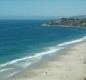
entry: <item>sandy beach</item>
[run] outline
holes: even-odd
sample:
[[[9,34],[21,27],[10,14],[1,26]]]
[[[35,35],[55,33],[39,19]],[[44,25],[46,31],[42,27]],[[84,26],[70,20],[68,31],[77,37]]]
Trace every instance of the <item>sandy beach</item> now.
[[[49,61],[45,62],[44,63],[39,65],[37,68],[33,69],[28,69],[28,68],[24,70],[24,71],[13,76],[10,76],[12,77],[7,80],[86,80],[86,42],[81,42],[83,43],[79,43],[74,45],[69,48],[70,49],[65,52],[67,53],[56,58]]]

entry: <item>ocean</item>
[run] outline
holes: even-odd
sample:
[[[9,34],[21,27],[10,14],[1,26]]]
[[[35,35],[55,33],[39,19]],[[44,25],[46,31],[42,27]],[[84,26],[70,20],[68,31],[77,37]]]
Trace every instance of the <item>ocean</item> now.
[[[78,42],[80,42],[86,40],[86,29],[84,28],[67,28],[58,26],[58,27],[51,26],[47,27],[48,26],[42,26],[42,24],[49,20],[0,20],[0,80],[4,80],[9,77],[19,72],[28,67],[32,64],[33,64],[41,60],[44,56],[54,54],[54,53],[58,54],[58,51],[63,49],[65,46],[66,45],[72,44]],[[10,73],[11,72],[13,73]]]

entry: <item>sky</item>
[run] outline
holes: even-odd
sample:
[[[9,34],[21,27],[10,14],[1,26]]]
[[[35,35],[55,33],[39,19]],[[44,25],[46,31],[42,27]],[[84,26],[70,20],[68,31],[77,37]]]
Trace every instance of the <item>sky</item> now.
[[[71,16],[82,15],[86,15],[86,0],[0,0],[0,19],[8,18],[6,19],[13,18],[26,18],[41,17],[56,16]]]

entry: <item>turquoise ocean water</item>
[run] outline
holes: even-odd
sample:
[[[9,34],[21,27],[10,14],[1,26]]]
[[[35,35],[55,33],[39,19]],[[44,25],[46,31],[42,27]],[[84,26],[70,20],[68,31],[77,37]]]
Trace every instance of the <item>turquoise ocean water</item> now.
[[[48,20],[0,20],[0,80],[3,80],[8,77],[11,76],[9,72],[12,71],[13,73],[14,74],[24,69],[30,65],[36,62],[40,61],[43,56],[53,54],[56,52],[58,53],[58,50],[60,50],[64,47],[61,46],[67,45],[78,42],[82,41],[86,39],[86,29],[77,28],[73,28],[57,27],[51,27],[53,26],[47,27],[41,26],[42,24],[43,23],[47,21]],[[5,77],[2,76],[4,75]]]

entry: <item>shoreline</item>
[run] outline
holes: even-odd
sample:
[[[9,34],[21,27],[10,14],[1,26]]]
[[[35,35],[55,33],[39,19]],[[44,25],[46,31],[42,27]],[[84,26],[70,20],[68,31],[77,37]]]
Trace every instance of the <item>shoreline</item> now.
[[[58,56],[56,56],[49,60],[45,62],[45,61],[41,64],[37,64],[39,65],[35,66],[35,68],[27,68],[23,71],[21,73],[17,73],[17,74],[13,76],[6,80],[85,80],[86,78],[86,74],[85,76],[86,72],[86,69],[85,71],[86,67],[86,53],[85,55],[86,51],[85,49],[86,45],[86,41],[82,42],[76,43],[70,46],[68,50],[62,52],[64,53],[65,53],[65,54]]]
[[[86,27],[77,26],[73,26],[61,25],[43,25],[41,26],[48,27],[61,27],[65,28],[63,27],[68,28],[79,28],[86,29]]]

